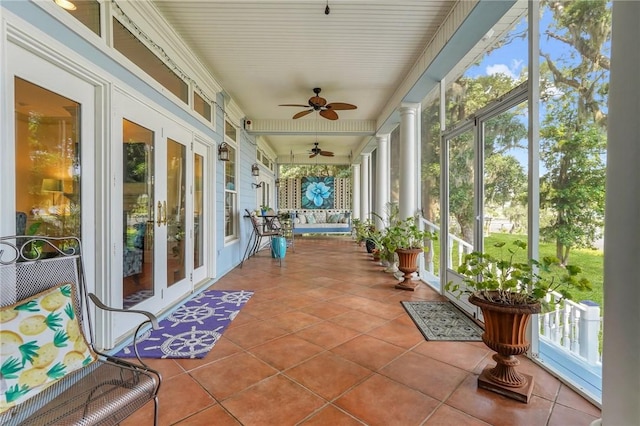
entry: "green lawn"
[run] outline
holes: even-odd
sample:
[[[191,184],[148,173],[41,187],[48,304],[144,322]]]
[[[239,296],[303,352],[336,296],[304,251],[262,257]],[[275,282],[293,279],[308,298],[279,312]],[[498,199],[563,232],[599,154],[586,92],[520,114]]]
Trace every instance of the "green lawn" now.
[[[572,291],[575,301],[590,300],[595,302],[603,309],[603,253],[601,250],[581,249],[573,249],[570,254],[569,263],[581,267],[583,271],[583,275],[591,281],[592,291]],[[519,239],[526,242],[526,235],[517,235],[505,233],[494,233],[485,239],[485,250],[490,253],[496,256],[500,256],[500,250],[494,247],[494,243],[501,242],[507,243],[505,247],[511,246],[512,241]],[[549,243],[540,243],[540,257],[549,256],[555,256],[555,244]],[[439,275],[439,243],[434,244],[434,260],[436,272]],[[526,252],[522,251],[517,258],[520,261],[526,261]],[[453,253],[457,253],[458,246],[454,243]],[[454,266],[457,260],[454,258]]]
[[[603,308],[603,253],[601,250],[583,249],[573,249],[570,254],[568,263],[574,265],[581,267],[583,271],[583,275],[591,281],[592,291],[572,291],[574,297],[574,301],[590,300],[595,302]],[[499,255],[499,249],[494,247],[494,244],[498,242],[506,242],[506,247],[511,245],[511,242],[518,239],[526,241],[526,236],[503,233],[494,233],[490,236],[485,238],[485,250],[494,255]],[[539,251],[541,258],[545,256],[555,256],[556,252],[554,243],[540,243]],[[518,258],[519,261],[526,261],[526,253],[523,252]]]

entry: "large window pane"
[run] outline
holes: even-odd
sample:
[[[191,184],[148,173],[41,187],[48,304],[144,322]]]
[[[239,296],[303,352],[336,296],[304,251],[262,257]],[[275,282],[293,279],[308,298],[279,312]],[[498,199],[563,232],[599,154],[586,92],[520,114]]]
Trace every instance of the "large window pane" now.
[[[481,109],[508,92],[519,84],[527,79],[528,57],[528,51],[526,43],[527,37],[526,2],[523,7],[517,4],[512,11],[504,16],[469,53],[447,78],[446,101],[446,118],[447,128],[451,128],[457,123],[468,118],[475,112]]]
[[[541,7],[540,32],[540,43],[540,256],[557,256],[563,263],[581,267],[584,274],[592,283],[593,291],[572,292],[574,304],[566,303],[559,312],[540,316],[540,358],[550,365],[567,364],[566,359],[558,360],[556,347],[560,345],[572,353],[571,360],[580,359],[561,370],[566,377],[597,400],[601,399],[602,383],[601,347],[602,343],[602,321],[588,329],[582,326],[584,322],[575,319],[587,309],[603,312],[604,211],[609,72],[611,33],[611,1],[585,1],[581,2],[550,2]]]
[[[185,103],[188,103],[188,84],[179,77],[158,57],[121,23],[115,18],[113,18],[113,41],[114,47],[158,82]]]
[[[16,155],[16,234],[36,234],[56,236],[81,236],[80,157],[80,104],[20,78],[15,78],[15,119],[16,137],[15,141]]]
[[[195,154],[194,159],[194,206],[194,269],[204,265],[204,252],[203,248],[204,238],[203,220],[204,196],[204,159],[201,155]]]
[[[390,171],[389,175],[391,192],[390,193],[390,202],[395,203],[399,203],[400,169],[400,129],[398,125],[391,133],[389,145],[390,167]]]
[[[167,139],[167,206],[165,211],[167,224],[167,287],[172,285],[186,277],[185,255],[186,205],[186,146],[171,139]]]
[[[224,162],[225,166],[225,239],[232,239],[236,237],[237,229],[236,219],[237,203],[236,178],[236,151],[234,147],[229,146],[229,161]]]
[[[440,216],[440,138],[441,134],[440,123],[440,96],[430,96],[422,107],[421,126],[421,152],[420,175],[422,216],[427,221],[426,228],[439,234]],[[435,244],[426,257],[426,269],[437,278],[440,274],[439,246]]]
[[[123,237],[123,307],[128,308],[154,295],[153,253],[154,225],[154,166],[153,148],[154,144],[154,132],[124,118],[122,125],[123,129]]]
[[[100,18],[100,3],[96,0],[74,0],[72,4],[76,6],[74,10],[64,9],[72,15],[89,29],[99,36],[101,35]]]

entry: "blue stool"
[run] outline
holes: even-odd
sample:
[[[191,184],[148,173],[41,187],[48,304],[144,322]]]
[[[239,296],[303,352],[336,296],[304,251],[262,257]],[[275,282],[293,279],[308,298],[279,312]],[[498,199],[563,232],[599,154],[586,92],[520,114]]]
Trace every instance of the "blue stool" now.
[[[273,258],[279,259],[281,263],[286,254],[287,244],[285,238],[280,236],[276,236],[271,238],[271,253]]]

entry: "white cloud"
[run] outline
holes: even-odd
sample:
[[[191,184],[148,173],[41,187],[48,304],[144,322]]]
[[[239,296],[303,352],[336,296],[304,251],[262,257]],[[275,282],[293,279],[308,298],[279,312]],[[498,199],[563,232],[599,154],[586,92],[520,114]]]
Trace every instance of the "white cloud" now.
[[[503,74],[506,75],[515,80],[517,76],[513,70],[505,64],[496,64],[494,65],[488,65],[486,68],[487,75]]]

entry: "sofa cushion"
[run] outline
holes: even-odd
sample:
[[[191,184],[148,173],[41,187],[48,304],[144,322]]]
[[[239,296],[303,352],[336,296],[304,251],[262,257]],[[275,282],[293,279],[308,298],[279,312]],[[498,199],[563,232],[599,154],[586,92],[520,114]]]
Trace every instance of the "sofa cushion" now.
[[[315,223],[327,223],[327,213],[323,211],[321,212],[314,212],[313,215],[315,218]]]
[[[73,283],[62,283],[17,303],[0,309],[2,365],[4,386],[0,390],[0,413],[14,405],[34,396],[51,384],[68,374],[89,364],[97,359],[95,353],[91,350],[82,333],[76,315],[76,296]]]
[[[330,223],[341,223],[341,219],[342,215],[338,213],[334,213],[327,216],[327,222]]]

